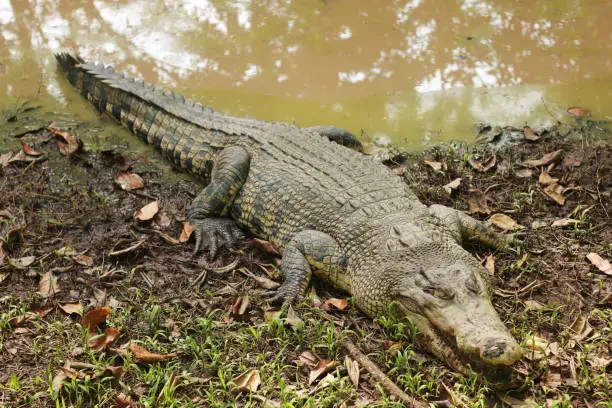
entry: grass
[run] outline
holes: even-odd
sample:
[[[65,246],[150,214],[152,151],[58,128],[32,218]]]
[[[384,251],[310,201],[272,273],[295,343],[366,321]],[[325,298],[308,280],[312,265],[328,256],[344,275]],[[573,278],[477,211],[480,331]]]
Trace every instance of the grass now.
[[[524,229],[513,251],[495,253],[494,302],[502,318],[521,343],[534,336],[544,340],[544,348],[530,351],[513,369],[514,384],[506,390],[476,374],[465,376],[455,373],[415,345],[416,329],[393,310],[373,322],[349,303],[348,310],[323,310],[314,299],[343,296],[316,285],[317,297],[310,296],[293,308],[298,318],[287,319],[287,311],[277,315],[265,302],[266,291],[238,272],[210,273],[200,291],[192,284],[204,266],[190,255],[191,245],[167,243],[158,232],[178,237],[186,207],[193,197],[193,182],[181,175],[161,171],[149,163],[133,165],[147,181],[145,193],[160,200],[161,207],[171,220],[169,227],[135,221],[132,214],[151,199],[122,191],[113,183],[118,154],[108,153],[98,132],[91,136],[91,150],[72,160],[60,156],[52,145],[42,143],[45,134],[29,136],[50,158],[23,173],[18,166],[8,166],[0,186],[0,207],[11,214],[0,219],[3,248],[11,257],[36,256],[36,263],[21,271],[2,263],[0,271],[8,276],[0,285],[0,392],[0,406],[35,407],[126,406],[129,397],[139,407],[197,407],[258,406],[309,407],[346,406],[399,407],[404,406],[362,372],[358,388],[349,380],[342,340],[349,338],[404,390],[416,398],[436,406],[490,407],[521,401],[532,406],[563,407],[578,406],[607,407],[611,388],[609,340],[612,332],[612,312],[604,297],[611,291],[610,280],[594,269],[583,256],[590,251],[611,259],[610,235],[601,193],[609,188],[610,172],[604,158],[611,153],[589,138],[584,129],[575,129],[576,140],[557,138],[554,131],[536,145],[520,146],[510,153],[498,152],[498,160],[541,157],[545,153],[562,147],[567,155],[583,154],[583,167],[571,170],[553,169],[550,174],[576,186],[564,207],[548,202],[535,178],[521,181],[501,172],[479,173],[469,168],[470,150],[461,146],[443,147],[407,158],[405,179],[425,203],[442,203],[467,211],[469,188],[487,190],[493,212],[505,212],[527,228],[534,221],[573,218],[578,222],[565,228]],[[80,301],[87,311],[108,304],[112,312],[93,335],[112,327],[120,331],[120,337],[102,352],[93,352],[80,316],[64,314],[58,305]],[[240,256],[239,266],[266,277],[258,263],[271,270],[275,258],[260,249],[249,247],[237,253],[224,254],[223,265]],[[299,361],[306,354],[339,363],[310,384],[310,367]],[[130,342],[158,354],[178,353],[173,359],[146,364],[125,349]],[[236,393],[234,380],[252,368],[259,372],[261,383],[255,392]],[[49,299],[38,293],[39,276],[51,270],[57,276],[61,290]],[[147,237],[145,244],[125,256],[109,257],[108,253],[120,239],[131,242]],[[59,391],[53,384],[66,361],[81,363],[78,374],[67,377]],[[66,245],[93,258],[94,266],[85,266],[56,251]],[[468,181],[450,196],[441,188],[457,175]],[[422,157],[447,163],[447,172],[436,172],[422,163]],[[250,301],[243,315],[232,311],[232,306],[247,293]],[[42,317],[32,312],[51,305],[54,311]],[[481,258],[491,253],[487,248],[472,249]],[[16,235],[12,230],[19,225],[25,227]],[[586,322],[583,327],[576,323],[578,316]],[[87,128],[79,133],[88,138]]]

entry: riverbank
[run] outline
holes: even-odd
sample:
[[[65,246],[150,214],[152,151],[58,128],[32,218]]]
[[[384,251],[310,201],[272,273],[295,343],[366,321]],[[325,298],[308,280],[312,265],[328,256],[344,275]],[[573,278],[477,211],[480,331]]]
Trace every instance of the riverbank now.
[[[240,250],[224,254],[214,267],[191,255],[193,243],[184,227],[187,206],[200,188],[195,181],[161,163],[158,153],[138,155],[113,142],[111,126],[100,130],[96,123],[71,123],[62,117],[58,127],[47,128],[47,122],[13,134],[13,145],[0,158],[0,367],[0,406],[92,406],[306,406],[402,406],[374,383],[366,371],[358,369],[342,347],[342,339],[349,338],[401,388],[416,399],[444,406],[491,406],[504,403],[517,406],[605,406],[611,392],[610,353],[612,286],[608,261],[612,259],[611,201],[612,157],[609,133],[586,121],[539,130],[480,128],[481,139],[491,141],[473,146],[443,145],[418,154],[396,155],[386,163],[402,176],[426,204],[439,203],[460,209],[518,235],[517,246],[502,253],[476,247],[472,251],[488,267],[495,290],[493,301],[502,318],[525,347],[525,356],[514,368],[515,386],[505,393],[476,376],[461,376],[413,346],[411,329],[390,319],[372,322],[339,293],[331,293],[315,282],[314,294],[285,315],[266,305],[264,298],[278,281],[278,258],[268,244],[249,239]],[[19,118],[36,112],[17,109],[3,118]],[[515,138],[512,143],[499,143],[499,139]]]

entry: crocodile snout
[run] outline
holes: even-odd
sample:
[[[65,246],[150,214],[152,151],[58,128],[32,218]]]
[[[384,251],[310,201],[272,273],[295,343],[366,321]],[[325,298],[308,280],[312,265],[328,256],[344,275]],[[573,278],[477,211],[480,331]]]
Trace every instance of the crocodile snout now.
[[[520,347],[514,339],[490,338],[484,341],[484,346],[481,352],[481,358],[494,364],[510,365],[517,361],[521,356],[521,351]]]

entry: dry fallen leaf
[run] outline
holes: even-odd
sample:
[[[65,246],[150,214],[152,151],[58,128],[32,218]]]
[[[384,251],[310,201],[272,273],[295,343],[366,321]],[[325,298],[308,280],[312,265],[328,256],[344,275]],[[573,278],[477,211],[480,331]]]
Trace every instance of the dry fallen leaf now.
[[[328,309],[332,307],[339,310],[344,310],[348,306],[347,299],[331,298],[329,298],[324,301],[323,305]]]
[[[559,219],[552,222],[551,227],[565,227],[571,225],[575,225],[581,222],[578,220],[567,218],[562,218],[564,219]]]
[[[487,204],[487,200],[485,194],[481,191],[477,189],[469,189],[468,195],[469,213],[477,213],[490,214],[491,211]]]
[[[521,225],[517,224],[515,220],[508,216],[500,213],[496,213],[490,217],[490,221],[492,224],[505,231],[509,231],[521,228],[523,228]]]
[[[347,370],[350,379],[356,389],[358,389],[360,372],[359,366],[358,362],[352,359],[348,354],[345,358],[345,366]]]
[[[151,220],[157,214],[159,210],[158,201],[156,200],[151,202],[143,207],[139,210],[138,210],[134,216],[137,220],[146,221]]]
[[[303,351],[298,357],[298,359],[292,361],[299,367],[307,367],[311,369],[315,368],[317,366],[319,359],[315,356],[309,351]]]
[[[133,353],[135,358],[140,362],[147,363],[147,364],[162,361],[178,358],[179,353],[158,354],[150,352],[144,348],[134,343],[131,343],[129,349]]]
[[[563,206],[567,197],[563,195],[567,189],[562,186],[558,184],[554,183],[549,185],[544,189],[544,193],[558,204]]]
[[[490,277],[494,276],[495,272],[495,259],[493,255],[494,254],[490,254],[484,258],[484,266],[485,268],[488,272]]]
[[[89,267],[93,266],[93,261],[92,257],[82,254],[76,254],[72,256],[72,259],[77,263],[81,265]]]
[[[29,266],[35,261],[36,257],[34,256],[25,256],[27,257],[17,258],[9,258],[9,264],[13,267],[19,269],[24,269]]]
[[[276,247],[269,241],[257,238],[253,238],[253,242],[263,249],[265,251],[272,254],[279,256],[281,255]]]
[[[134,173],[126,172],[119,172],[115,177],[115,182],[119,184],[123,190],[130,191],[130,190],[142,188],[144,186],[144,182],[142,178],[138,175]]]
[[[256,282],[258,286],[268,290],[272,290],[277,289],[280,285],[279,283],[265,277],[255,275],[246,268],[239,268],[238,270],[252,279]]]
[[[62,155],[69,156],[78,151],[82,144],[81,140],[77,138],[69,132],[61,132],[54,122],[48,126],[48,130],[55,134],[58,141],[57,145],[59,150]]]
[[[52,297],[59,292],[60,288],[58,282],[58,278],[53,275],[52,271],[48,271],[42,275],[39,284],[39,292],[42,297],[47,298]]]
[[[8,166],[13,155],[13,153],[9,152],[10,153],[5,153],[0,155],[0,167],[4,168]]]
[[[40,156],[44,154],[41,152],[36,151],[34,148],[27,144],[22,140],[20,140],[20,143],[22,147],[23,152],[28,155],[33,156]]]
[[[59,304],[60,309],[64,311],[65,313],[70,314],[77,314],[81,316],[83,313],[83,306],[81,302],[78,302],[74,303],[69,303]]]
[[[559,181],[560,180],[556,178],[552,178],[547,171],[544,171],[540,173],[539,178],[539,183],[543,185],[547,185],[555,183]]]
[[[448,194],[451,195],[453,190],[454,190],[459,187],[460,184],[462,179],[461,178],[457,178],[445,185],[443,187]]]
[[[138,406],[132,401],[132,400],[130,396],[122,393],[116,396],[115,403],[112,408],[129,408]]]
[[[235,394],[243,393],[256,392],[261,382],[259,371],[253,368],[249,368],[248,370],[236,377],[230,380],[229,387],[231,392]]]
[[[562,156],[562,150],[558,150],[545,154],[541,159],[529,160],[522,163],[523,166],[528,167],[535,167],[544,166],[549,164],[560,160]]]
[[[243,315],[246,311],[250,303],[250,301],[249,296],[245,294],[236,298],[231,307],[231,314],[235,316],[239,315]]]
[[[555,372],[550,372],[547,374],[546,381],[546,385],[551,388],[555,389],[562,385],[563,381],[560,374]]]
[[[576,117],[582,117],[587,116],[589,115],[589,111],[583,108],[579,107],[571,107],[567,109],[568,114],[569,114]]]
[[[490,153],[488,157],[487,158],[480,162],[475,161],[471,158],[468,158],[468,162],[472,167],[478,171],[483,173],[488,171],[494,167],[496,165],[497,161],[495,153]]]
[[[436,162],[427,160],[423,160],[424,163],[430,166],[433,170],[438,171],[442,171],[443,165],[441,162]]]
[[[533,170],[529,169],[517,169],[515,172],[515,176],[521,178],[528,178],[533,176]]]
[[[285,323],[289,324],[293,329],[294,330],[298,330],[304,327],[304,323],[302,319],[297,315],[291,306],[290,306],[287,312],[287,315],[285,319]]]
[[[98,325],[105,321],[107,317],[110,312],[110,307],[99,307],[101,308],[94,309],[90,311],[83,317],[82,322],[83,327],[90,330],[90,332],[96,329]]]
[[[312,369],[309,375],[309,379],[308,384],[309,386],[313,384],[319,377],[328,372],[332,370],[340,364],[335,361],[325,359],[321,359],[318,363],[316,367]]]
[[[579,342],[585,339],[588,335],[592,333],[593,329],[588,322],[588,318],[582,315],[578,315],[572,323],[569,328],[574,333],[571,337],[572,340]]]
[[[106,347],[114,342],[118,338],[120,334],[119,330],[112,328],[106,328],[103,334],[92,336],[88,339],[88,345],[97,353],[103,351]]]
[[[524,347],[529,351],[524,355],[528,358],[538,360],[544,358],[546,355],[545,351],[548,345],[548,341],[546,339],[533,335],[528,335],[525,339],[523,343]]]
[[[537,136],[533,130],[533,129],[528,126],[525,126],[523,130],[524,130],[524,138],[529,141],[535,141],[539,140],[539,136]]]
[[[592,252],[586,255],[588,260],[602,272],[607,275],[612,275],[612,267],[611,263],[607,260],[603,259],[599,254]]]
[[[194,226],[190,223],[187,221],[183,223],[183,228],[179,237],[179,241],[180,243],[184,243],[188,241],[190,237],[194,230]]]

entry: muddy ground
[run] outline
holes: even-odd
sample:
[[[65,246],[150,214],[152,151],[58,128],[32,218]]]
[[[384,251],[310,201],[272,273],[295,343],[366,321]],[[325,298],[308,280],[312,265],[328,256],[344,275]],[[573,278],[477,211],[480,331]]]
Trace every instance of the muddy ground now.
[[[481,137],[494,142],[471,147],[444,145],[420,154],[401,154],[386,163],[402,176],[426,204],[439,203],[464,210],[516,233],[518,239],[510,250],[493,252],[481,246],[471,249],[488,266],[495,289],[494,305],[525,349],[525,357],[513,367],[512,380],[495,384],[475,374],[468,377],[454,372],[414,345],[410,326],[391,317],[373,323],[340,294],[314,283],[313,294],[285,315],[268,306],[264,300],[278,278],[278,259],[267,245],[249,238],[237,251],[224,253],[215,265],[208,265],[199,257],[192,257],[193,240],[186,241],[184,226],[187,207],[202,184],[161,164],[157,154],[132,152],[99,139],[100,133],[113,133],[113,126],[101,130],[94,124],[75,124],[19,135],[0,162],[0,406],[22,407],[81,406],[404,406],[393,396],[376,384],[366,370],[356,368],[341,345],[343,337],[350,339],[401,388],[418,400],[436,406],[491,406],[610,407],[611,383],[612,286],[608,261],[612,259],[611,201],[612,159],[609,134],[590,122],[580,121],[533,133],[522,129],[480,129]],[[502,132],[518,139],[509,145],[494,144]],[[144,180],[143,188],[131,184],[135,173]]]

